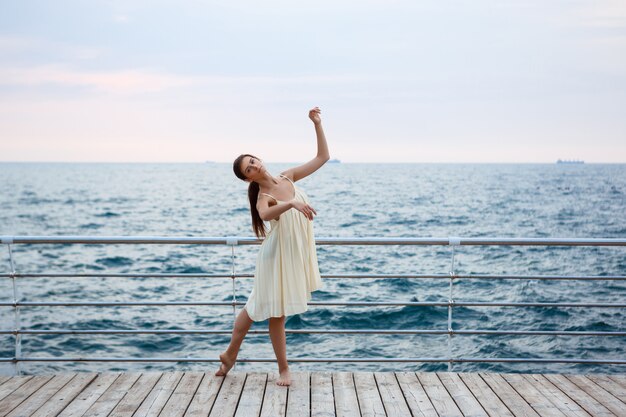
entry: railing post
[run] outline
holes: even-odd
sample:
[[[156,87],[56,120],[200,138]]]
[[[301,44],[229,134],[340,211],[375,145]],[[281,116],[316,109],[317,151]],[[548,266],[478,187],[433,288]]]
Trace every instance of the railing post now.
[[[232,269],[231,273],[232,285],[232,290],[233,324],[233,330],[235,325],[237,315],[236,308],[236,302],[235,271],[235,258],[234,247],[238,244],[237,237],[227,237],[227,245],[231,246],[231,263]],[[236,370],[237,360],[233,365],[233,370]]]
[[[453,333],[452,325],[453,307],[454,303],[453,292],[453,284],[455,276],[455,247],[460,245],[460,238],[450,237],[449,240],[449,244],[452,248],[451,261],[449,275],[450,275],[449,282],[448,314],[448,341],[447,345],[448,349],[448,372],[452,372],[452,362],[453,358],[452,353],[452,331]]]
[[[12,282],[14,309],[14,320],[15,344],[14,375],[18,376],[21,375],[19,364],[19,359],[21,356],[21,334],[19,333],[20,325],[20,319],[18,302],[19,298],[19,294],[17,286],[15,264],[13,258],[11,245],[13,242],[10,237],[3,237],[2,243],[7,245],[9,255],[10,269],[10,275]]]

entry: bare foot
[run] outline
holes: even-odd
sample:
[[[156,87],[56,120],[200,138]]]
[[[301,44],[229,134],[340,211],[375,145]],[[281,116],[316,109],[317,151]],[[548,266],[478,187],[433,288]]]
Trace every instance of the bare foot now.
[[[219,370],[214,374],[217,376],[225,376],[235,363],[235,360],[229,357],[224,353],[223,353],[219,355],[219,356],[221,363]]]
[[[291,382],[289,369],[287,369],[279,373],[279,378],[276,383],[277,385],[284,386],[289,386]]]

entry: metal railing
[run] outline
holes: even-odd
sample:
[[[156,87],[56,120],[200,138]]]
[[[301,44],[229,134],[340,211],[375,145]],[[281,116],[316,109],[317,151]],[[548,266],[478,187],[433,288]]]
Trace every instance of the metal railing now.
[[[37,306],[60,307],[85,306],[94,307],[125,306],[232,306],[234,319],[237,313],[236,307],[246,304],[236,300],[235,283],[236,278],[253,278],[253,274],[237,274],[234,252],[236,246],[260,244],[262,240],[250,237],[210,237],[204,238],[140,237],[111,236],[107,237],[62,236],[1,236],[1,243],[7,246],[9,258],[10,272],[0,276],[12,280],[13,302],[0,302],[0,307],[12,307],[14,312],[14,329],[0,329],[0,334],[13,335],[15,339],[15,357],[0,357],[0,362],[10,362],[14,364],[14,374],[20,375],[19,362],[218,362],[220,358],[173,358],[51,357],[24,357],[21,353],[21,335],[71,334],[76,335],[99,334],[165,334],[230,334],[233,329],[217,330],[204,329],[190,330],[74,330],[70,329],[38,330],[21,329],[19,309]],[[285,333],[300,334],[354,334],[447,335],[447,356],[438,358],[418,357],[387,358],[383,357],[356,358],[350,357],[328,358],[289,358],[290,362],[446,362],[450,371],[453,363],[480,362],[606,364],[626,365],[625,359],[543,358],[504,358],[456,357],[452,355],[453,335],[532,335],[625,337],[626,332],[546,330],[510,330],[452,329],[454,307],[563,307],[586,308],[626,308],[626,303],[521,302],[485,302],[455,301],[454,296],[454,281],[464,279],[495,280],[511,279],[534,280],[601,280],[625,281],[626,275],[599,276],[591,275],[510,275],[460,274],[455,273],[455,248],[462,245],[495,246],[626,246],[626,239],[554,239],[532,238],[471,238],[452,237],[446,238],[317,238],[316,245],[438,245],[451,247],[450,269],[446,274],[322,274],[322,279],[361,279],[384,278],[419,279],[440,279],[449,281],[448,300],[438,302],[309,302],[309,306],[392,306],[447,307],[447,330],[417,329],[407,330],[375,329],[287,329]],[[11,246],[17,244],[172,244],[227,245],[231,247],[231,274],[196,274],[70,273],[17,273]],[[37,277],[108,278],[173,278],[232,279],[233,298],[230,302],[21,302],[16,279]],[[236,362],[275,362],[275,358],[243,358]],[[263,334],[269,331],[250,330],[249,334]]]

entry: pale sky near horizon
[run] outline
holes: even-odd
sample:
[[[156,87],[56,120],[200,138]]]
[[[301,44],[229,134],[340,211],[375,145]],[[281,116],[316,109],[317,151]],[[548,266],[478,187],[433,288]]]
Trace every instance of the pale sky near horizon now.
[[[79,1],[0,1],[0,161],[231,162],[239,153],[255,153],[267,162],[308,160],[316,154],[316,137],[307,110],[319,105],[331,155],[345,162],[553,162],[559,159],[582,159],[588,162],[626,162],[626,0],[573,1],[569,0],[462,1],[326,0],[299,3],[285,0],[249,1],[159,1],[141,0]]]

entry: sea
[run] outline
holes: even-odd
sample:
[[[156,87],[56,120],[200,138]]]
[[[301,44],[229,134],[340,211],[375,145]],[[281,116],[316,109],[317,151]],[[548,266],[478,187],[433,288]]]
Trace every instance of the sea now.
[[[307,193],[317,214],[313,222],[316,237],[373,238],[393,237],[626,238],[626,164],[449,164],[427,163],[330,163],[295,184]],[[231,163],[7,163],[0,163],[0,235],[39,236],[80,236],[253,237],[246,183],[234,177]],[[231,274],[253,274],[259,245],[121,244],[12,244],[11,249],[16,273],[61,274],[54,277],[20,277],[15,281],[19,300],[26,302],[232,302],[245,302],[252,288],[254,278],[71,277],[62,274]],[[407,362],[405,358],[525,358],[611,360],[626,360],[626,336],[447,334],[347,334],[319,333],[287,333],[287,353],[292,371],[414,371],[499,372],[624,373],[626,365],[604,364],[471,362]],[[626,276],[626,247],[563,246],[317,245],[320,274],[450,274],[452,267],[455,274]],[[16,356],[15,330],[231,330],[235,312],[232,306],[21,306],[16,324],[8,245],[0,247],[0,302],[10,304],[0,307],[0,359]],[[37,358],[216,358],[228,345],[230,334],[22,334],[20,357]],[[455,306],[452,310],[453,330],[626,332],[626,309],[618,307],[533,307]],[[454,302],[533,302],[626,304],[626,281],[615,280],[455,279],[452,288]],[[448,307],[442,306],[379,305],[375,306],[310,305],[308,311],[286,318],[287,330],[448,330]],[[396,278],[327,278],[322,289],[312,293],[312,302],[448,302],[450,279]],[[137,362],[29,361],[18,364],[22,374],[89,371],[217,370],[216,362]],[[248,333],[238,359],[275,359],[268,333]],[[238,362],[235,371],[276,371],[276,362]],[[297,362],[309,358],[386,358],[386,362]],[[268,163],[267,168],[274,176],[299,163]],[[16,368],[9,362],[0,362],[0,373],[12,374]],[[254,323],[251,330],[267,331],[268,321]]]

